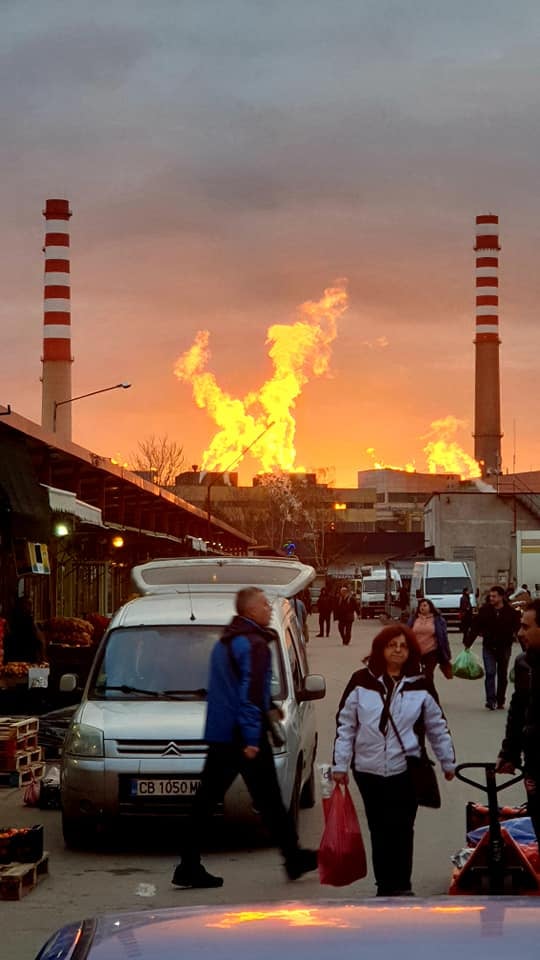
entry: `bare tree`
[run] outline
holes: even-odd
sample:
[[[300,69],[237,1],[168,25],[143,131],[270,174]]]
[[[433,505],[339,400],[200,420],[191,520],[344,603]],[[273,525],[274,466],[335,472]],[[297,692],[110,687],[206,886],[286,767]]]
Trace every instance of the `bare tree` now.
[[[169,439],[167,435],[159,436],[151,436],[138,442],[138,449],[129,456],[133,471],[144,471],[149,473],[153,482],[164,487],[172,486],[185,461],[182,446]]]

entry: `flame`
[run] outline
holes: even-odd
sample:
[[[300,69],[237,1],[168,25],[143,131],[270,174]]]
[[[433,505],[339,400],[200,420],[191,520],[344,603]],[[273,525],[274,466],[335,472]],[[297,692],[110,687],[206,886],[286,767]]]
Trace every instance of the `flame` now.
[[[463,450],[454,438],[459,429],[466,427],[466,422],[458,419],[452,415],[432,421],[429,432],[421,438],[429,440],[423,448],[427,463],[428,473],[435,474],[439,472],[459,475],[463,479],[469,479],[481,477],[481,469],[477,461]],[[373,446],[366,449],[373,461],[374,469],[386,469],[399,470],[410,473],[416,472],[415,462],[410,462],[402,466],[396,466],[386,463],[377,457]]]
[[[463,450],[453,438],[459,429],[465,427],[466,423],[449,414],[447,417],[435,420],[431,424],[431,430],[425,437],[434,437],[425,444],[424,451],[427,460],[429,473],[435,474],[439,470],[446,473],[458,474],[464,479],[476,478],[481,476],[481,470],[477,461]]]
[[[210,356],[208,331],[199,331],[191,348],[177,359],[174,372],[181,381],[191,384],[195,403],[209,414],[219,428],[202,457],[202,470],[225,471],[241,460],[248,447],[253,457],[259,460],[263,474],[278,470],[289,472],[304,470],[295,464],[296,452],[294,444],[296,425],[292,412],[297,399],[310,374],[317,377],[328,372],[332,345],[337,333],[337,321],[347,308],[348,302],[344,281],[337,281],[335,286],[326,289],[320,300],[304,302],[299,308],[297,321],[289,324],[273,324],[267,331],[268,352],[275,372],[259,389],[239,399],[232,396],[219,387],[214,374],[206,370]]]
[[[398,470],[410,473],[416,472],[416,468],[413,462],[409,462],[403,466],[396,466],[388,464],[381,460],[376,459],[375,452],[375,448],[370,447],[365,450],[369,454],[373,461],[373,465],[375,469],[387,469]]]

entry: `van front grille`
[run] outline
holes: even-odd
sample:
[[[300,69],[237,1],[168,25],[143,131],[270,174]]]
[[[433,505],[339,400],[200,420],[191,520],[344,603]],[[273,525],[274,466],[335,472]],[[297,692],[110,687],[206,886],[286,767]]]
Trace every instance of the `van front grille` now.
[[[172,758],[183,756],[204,756],[206,752],[206,745],[199,740],[138,740],[119,740],[113,741],[116,756],[123,757],[156,757],[163,758],[168,756]]]

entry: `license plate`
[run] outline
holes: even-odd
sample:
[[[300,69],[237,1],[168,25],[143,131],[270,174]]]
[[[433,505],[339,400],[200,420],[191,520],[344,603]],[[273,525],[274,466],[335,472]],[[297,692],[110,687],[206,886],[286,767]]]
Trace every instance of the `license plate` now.
[[[179,797],[188,798],[194,796],[200,784],[200,779],[176,779],[169,778],[165,779],[131,779],[130,790],[131,797],[149,797],[153,798],[166,797]]]

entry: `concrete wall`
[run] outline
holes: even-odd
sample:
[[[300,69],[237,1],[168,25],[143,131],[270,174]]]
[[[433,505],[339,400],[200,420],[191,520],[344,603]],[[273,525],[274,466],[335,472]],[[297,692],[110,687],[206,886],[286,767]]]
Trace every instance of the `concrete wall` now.
[[[463,559],[469,563],[477,586],[482,596],[495,582],[505,584],[516,574],[515,529],[529,530],[538,528],[538,520],[512,498],[501,498],[496,493],[447,491],[433,495],[426,505],[424,515],[426,546],[433,546],[437,557],[450,560]]]

